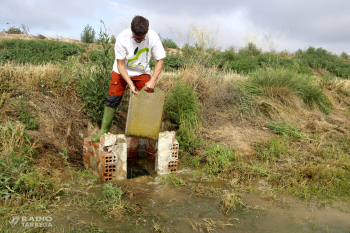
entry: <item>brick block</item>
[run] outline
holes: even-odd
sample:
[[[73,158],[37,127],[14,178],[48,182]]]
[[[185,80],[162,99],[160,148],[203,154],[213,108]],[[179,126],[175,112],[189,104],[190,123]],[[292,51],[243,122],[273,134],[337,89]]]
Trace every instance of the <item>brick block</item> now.
[[[91,146],[92,145],[91,138],[85,138],[84,141],[84,146],[87,147]]]
[[[108,173],[102,173],[101,175],[102,181],[107,182],[112,180],[112,174]]]
[[[105,173],[111,173],[116,171],[116,165],[112,164],[108,164],[106,165],[104,164],[100,167],[102,167],[102,172]]]
[[[130,144],[138,144],[139,142],[139,138],[133,137],[126,137],[127,143]]]
[[[116,155],[115,157],[114,153],[109,153],[103,152],[102,151],[101,156],[100,162],[104,164],[113,163],[117,162],[116,161]]]
[[[95,150],[99,150],[100,147],[100,143],[98,143],[92,142],[92,145]]]
[[[137,157],[137,151],[132,151],[134,152],[128,152],[127,154],[127,158],[133,158]]]
[[[178,151],[174,150],[173,149],[171,155],[174,160],[176,159],[177,161],[178,157]]]
[[[156,148],[149,145],[146,146],[146,151],[149,152],[150,152],[155,154],[157,151],[157,149]]]
[[[152,161],[154,162],[155,160],[155,154],[149,152],[145,153],[147,154],[147,158]]]

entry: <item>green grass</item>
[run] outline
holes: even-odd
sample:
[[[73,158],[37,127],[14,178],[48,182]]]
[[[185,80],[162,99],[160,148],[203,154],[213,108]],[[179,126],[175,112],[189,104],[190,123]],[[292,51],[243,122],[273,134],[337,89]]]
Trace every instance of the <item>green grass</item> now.
[[[332,110],[332,103],[323,92],[320,88],[313,84],[310,76],[299,74],[294,70],[280,67],[276,69],[268,68],[260,69],[249,74],[249,78],[243,85],[247,92],[255,96],[264,96],[278,101],[285,105],[297,107],[298,101],[295,97],[300,98],[306,106],[312,109],[316,108],[327,114]]]
[[[18,100],[17,105],[16,103],[15,108],[19,114],[18,119],[19,119],[26,125],[26,129],[37,129],[40,124],[40,119],[35,117],[34,118],[35,114],[33,111],[29,111],[28,108],[27,103],[25,102],[23,97],[19,97]]]
[[[298,130],[294,125],[287,122],[271,122],[267,124],[267,127],[271,129],[273,133],[282,135],[283,136],[290,136],[297,140],[305,137],[305,135]]]

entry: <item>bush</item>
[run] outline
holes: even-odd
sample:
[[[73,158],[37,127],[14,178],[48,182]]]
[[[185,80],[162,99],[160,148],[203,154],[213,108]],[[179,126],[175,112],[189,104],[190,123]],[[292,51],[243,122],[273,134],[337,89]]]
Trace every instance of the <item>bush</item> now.
[[[87,43],[91,43],[95,42],[95,30],[88,24],[83,30],[83,32],[81,34],[81,41]]]
[[[14,61],[20,63],[28,63],[39,64],[46,63],[51,61],[55,61],[66,60],[70,56],[78,54],[82,49],[76,44],[50,40],[30,40],[14,39],[9,40],[2,40],[0,44],[0,62],[5,63],[9,61]]]
[[[178,48],[177,44],[171,39],[167,38],[165,39],[161,39],[162,43],[165,48],[171,48],[178,49]]]
[[[331,111],[332,105],[330,101],[326,96],[321,89],[313,85],[312,84],[312,78],[306,75],[298,74],[297,71],[281,67],[276,69],[268,68],[260,69],[249,74],[250,77],[243,85],[247,92],[254,95],[266,96],[279,101],[284,104],[293,106],[295,104],[294,95],[300,97],[308,107],[313,108],[315,107],[327,114]]]
[[[22,34],[22,31],[19,29],[21,28],[11,27],[7,30],[3,29],[3,33],[12,34]]]
[[[172,89],[167,95],[166,100],[164,104],[164,108],[166,113],[171,119],[173,123],[178,129],[178,137],[179,143],[182,149],[186,149],[192,154],[196,148],[201,145],[202,140],[200,136],[201,118],[199,114],[200,112],[200,104],[197,98],[196,94],[191,87],[181,82],[177,82]]]
[[[182,57],[179,53],[178,51],[176,54],[170,54],[168,53],[166,57],[164,59],[164,67],[165,71],[172,71],[172,70],[180,68],[185,66],[186,64],[186,59]]]

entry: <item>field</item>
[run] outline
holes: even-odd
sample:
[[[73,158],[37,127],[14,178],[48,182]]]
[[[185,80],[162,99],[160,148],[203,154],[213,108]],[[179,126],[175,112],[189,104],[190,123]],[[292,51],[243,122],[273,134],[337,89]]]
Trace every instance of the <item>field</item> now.
[[[180,49],[169,39],[162,40],[167,52],[164,69],[155,85],[167,93],[161,130],[175,130],[180,144],[180,172],[176,174],[111,184],[103,184],[98,178],[85,171],[82,165],[82,152],[83,138],[96,134],[102,118],[104,104],[108,93],[109,77],[114,59],[113,44],[109,43],[107,34],[100,35],[100,43],[89,44],[71,40],[38,39],[33,36],[0,34],[0,206],[1,232],[132,232],[135,226],[139,232],[177,232],[181,227],[196,232],[227,232],[227,228],[253,232],[269,223],[287,231],[272,220],[287,221],[280,216],[293,214],[294,222],[288,220],[288,226],[304,232],[343,232],[348,230],[350,206],[350,59],[339,57],[324,49],[311,47],[293,52],[263,52],[251,43],[237,51],[228,49],[224,52],[187,45]],[[14,216],[53,216],[53,228],[42,227],[32,228],[12,228],[10,222]],[[124,134],[129,95],[125,93],[110,132]],[[319,216],[326,214],[327,210],[339,218],[331,222]],[[204,215],[196,205],[188,204],[198,202],[207,208],[208,214]],[[147,201],[152,198],[162,204],[151,209]],[[157,187],[150,188],[145,184],[157,181]],[[173,222],[180,226],[171,231]],[[182,214],[194,217],[178,218]],[[303,208],[313,217],[308,218]],[[248,228],[249,223],[257,228]],[[166,200],[161,194],[170,196]],[[175,212],[170,214],[162,209]],[[156,63],[152,59],[151,68]]]

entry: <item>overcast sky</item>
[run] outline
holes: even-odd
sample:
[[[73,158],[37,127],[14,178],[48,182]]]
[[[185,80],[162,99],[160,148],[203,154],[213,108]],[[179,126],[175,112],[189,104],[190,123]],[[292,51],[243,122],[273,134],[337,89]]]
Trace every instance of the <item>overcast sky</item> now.
[[[29,34],[37,35],[39,33],[54,38],[60,37],[75,39],[80,39],[80,34],[88,23],[98,33],[100,29],[100,20],[104,21],[111,34],[117,34],[130,25],[131,19],[136,15],[141,15],[149,19],[151,28],[165,38],[170,38],[180,44],[185,43],[189,25],[195,25],[197,29],[204,29],[207,33],[211,30],[212,39],[218,33],[218,46],[224,50],[230,46],[241,47],[245,45],[245,38],[249,38],[267,50],[272,47],[278,50],[286,50],[293,53],[298,49],[306,49],[310,46],[321,47],[339,55],[343,51],[350,53],[350,0],[254,0],[249,1],[235,0],[187,0],[167,1],[151,0],[145,1],[135,0],[11,0],[0,0],[0,30],[7,29],[11,26],[19,27],[22,23],[31,28]],[[269,35],[269,42],[262,40]]]

